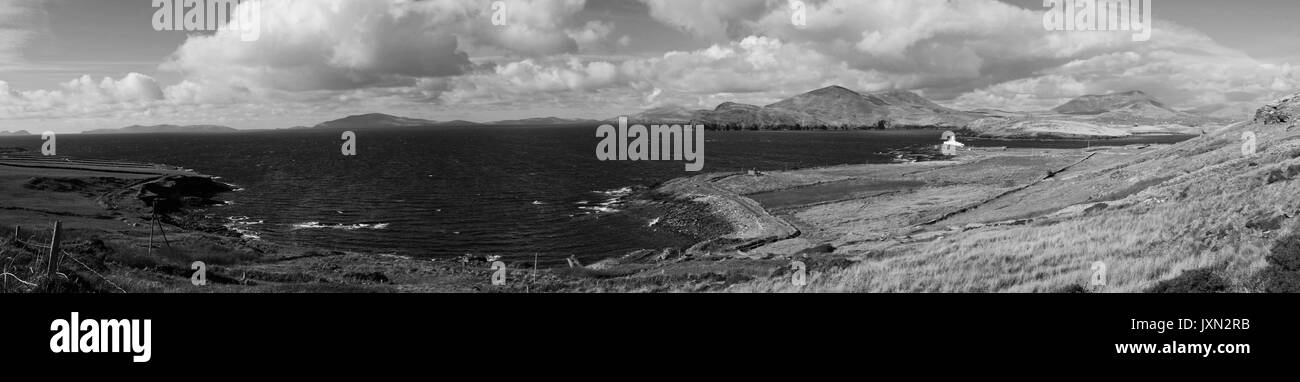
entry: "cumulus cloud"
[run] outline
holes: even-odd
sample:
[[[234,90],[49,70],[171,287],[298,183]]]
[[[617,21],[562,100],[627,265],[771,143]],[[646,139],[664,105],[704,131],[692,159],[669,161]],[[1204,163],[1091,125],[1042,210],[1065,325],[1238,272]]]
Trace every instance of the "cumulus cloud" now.
[[[698,1],[692,0],[642,0],[649,8],[651,17],[696,35],[716,41],[725,41],[737,34],[743,34],[747,21],[762,14],[769,9],[775,7],[776,2],[761,0]]]
[[[22,91],[11,88],[7,83],[0,81],[0,111],[10,118],[46,118],[79,116],[110,113],[115,111],[131,109],[145,109],[165,99],[163,91],[155,79],[149,76],[137,73],[130,73],[119,79],[106,77],[97,82],[88,75],[61,84],[59,89]]]
[[[584,8],[586,0],[509,0],[504,2],[506,14],[506,25],[490,25],[485,22],[490,18],[474,17],[471,23],[484,26],[474,31],[474,35],[486,33],[489,37],[485,42],[490,45],[501,47],[513,52],[538,55],[574,52],[579,44],[566,28],[573,16]],[[586,43],[593,43],[595,39],[603,36],[588,35],[580,37],[593,37]]]
[[[771,37],[842,64],[851,69],[883,74],[889,79],[885,87],[922,90],[929,96],[945,100],[963,97],[956,103],[964,105],[1007,106],[1033,107],[1053,102],[1078,92],[1119,91],[1127,87],[1142,86],[1173,101],[1205,99],[1204,93],[1224,90],[1209,80],[1188,78],[1199,70],[1226,70],[1211,75],[1226,80],[1274,82],[1279,89],[1290,87],[1286,79],[1275,80],[1254,74],[1260,64],[1218,44],[1203,34],[1157,17],[1155,36],[1148,42],[1133,42],[1129,32],[1047,32],[1042,27],[1043,10],[1022,8],[994,0],[951,1],[947,0],[842,0],[806,1],[807,25],[797,27],[791,21],[788,1],[730,1],[710,5],[674,0],[645,0],[657,20],[704,37],[737,41],[754,35]],[[1134,64],[1120,61],[1126,57],[1139,57],[1141,67],[1152,72],[1133,82]],[[1178,88],[1170,87],[1168,80],[1188,80]],[[1160,71],[1184,73],[1181,77],[1156,75]],[[1129,65],[1122,68],[1096,67],[1102,64]],[[1190,90],[1202,96],[1195,97],[1180,96]],[[1259,98],[1271,93],[1258,91]]]
[[[1175,107],[1186,109],[1197,109],[1209,107],[1229,108],[1240,111],[1249,111],[1268,101],[1300,90],[1300,71],[1290,65],[1265,64],[1240,54],[1208,55],[1170,48],[1150,49],[1098,55],[1079,59],[1025,78],[998,83],[963,94],[952,101],[953,106],[966,108],[991,107],[1013,110],[1040,110],[1050,108],[1084,94],[1103,94],[1128,90],[1142,90]]]
[[[537,109],[584,110],[596,113],[668,104],[708,108],[725,101],[764,104],[820,87],[837,84],[863,91],[907,89],[959,108],[1048,109],[1080,95],[1141,89],[1181,109],[1227,104],[1242,109],[1300,89],[1300,74],[1294,66],[1264,64],[1192,30],[1158,18],[1151,41],[1133,43],[1129,32],[1049,32],[1042,29],[1042,12],[992,0],[807,0],[807,26],[793,26],[787,0],[642,0],[645,14],[593,17],[584,0],[505,0],[504,25],[494,25],[492,2],[444,0],[280,0],[263,2],[263,27],[259,40],[245,43],[235,31],[190,36],[160,68],[178,72],[182,79],[167,87],[140,73],[96,80],[83,76],[51,90],[18,90],[0,81],[0,108],[10,113],[38,114],[101,115],[115,109],[152,115],[199,115],[221,109],[249,115],[314,116],[347,112],[415,110],[414,116],[439,119],[464,112]],[[648,18],[678,30],[693,41],[668,41],[662,36],[629,36],[623,28],[624,17]],[[0,0],[0,60],[17,39],[3,30],[15,11]],[[680,47],[650,51],[623,52],[634,37],[639,45]]]
[[[189,38],[162,68],[184,72],[197,82],[231,83],[242,88],[296,91],[339,90],[389,86],[410,86],[423,78],[463,75],[473,67],[466,49],[496,49],[515,54],[541,55],[574,52],[580,43],[595,44],[607,36],[610,25],[597,23],[570,30],[570,18],[584,7],[584,0],[510,0],[505,2],[505,25],[493,25],[490,3],[455,1],[284,0],[262,3],[262,32],[258,40],[250,42],[242,41],[237,30]]]
[[[580,51],[588,52],[612,50],[614,44],[625,46],[629,37],[625,35],[617,41],[610,39],[614,32],[614,24],[597,20],[591,20],[580,29],[571,29],[566,32],[571,39],[576,43]]]
[[[222,31],[215,34],[190,37],[163,68],[181,71],[200,81],[233,83],[245,87],[303,91],[328,89],[338,90],[392,83],[413,77],[454,75],[462,73],[469,64],[468,56],[460,50],[455,35],[437,26],[457,18],[460,10],[454,9],[455,3],[444,2],[394,3],[363,1],[277,1],[262,3],[262,32],[258,41],[241,41],[238,31]]]
[[[663,99],[670,103],[684,99],[694,106],[711,107],[708,103],[718,100],[764,103],[814,88],[838,84],[869,90],[882,90],[889,86],[889,80],[878,72],[852,69],[830,57],[797,45],[786,44],[775,38],[752,36],[741,40],[692,51],[671,51],[658,56],[617,60],[597,60],[571,56],[547,59],[529,59],[497,65],[491,70],[452,79],[452,89],[442,98],[450,104],[497,99],[506,96],[535,95],[539,93],[582,92],[588,93],[607,88],[624,87],[643,95],[637,98]]]
[[[775,38],[750,36],[736,42],[714,45],[706,49],[690,52],[670,52],[659,58],[630,64],[630,72],[653,81],[655,86],[667,90],[703,95],[719,93],[760,93],[785,96],[819,87],[836,84],[868,90],[880,90],[888,86],[888,81],[877,72],[852,69],[835,59],[801,45],[785,43]]]

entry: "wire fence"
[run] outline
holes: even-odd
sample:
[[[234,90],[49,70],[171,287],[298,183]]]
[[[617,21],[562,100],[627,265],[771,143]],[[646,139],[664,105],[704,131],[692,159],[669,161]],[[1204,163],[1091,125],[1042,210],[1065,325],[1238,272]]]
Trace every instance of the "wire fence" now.
[[[60,275],[67,279],[66,274],[57,271],[63,264],[63,259],[70,259],[75,263],[91,273],[121,293],[127,293],[127,291],[93,268],[80,260],[74,255],[64,250],[57,250],[60,238],[58,225],[56,222],[55,233],[50,237],[51,242],[47,244],[36,242],[36,234],[31,235],[25,240],[20,239],[21,235],[21,226],[16,226],[14,230],[14,236],[10,239],[10,243],[19,245],[23,248],[36,248],[50,253],[46,256],[42,256],[38,250],[34,255],[34,259],[29,263],[28,272],[33,275],[39,275],[38,271],[29,264],[43,264],[48,263],[48,275],[44,281],[48,287],[54,275]],[[38,283],[25,280],[9,270],[17,255],[6,258],[8,262],[0,273],[0,279],[3,283],[3,291],[8,293],[8,282],[10,278],[24,285],[34,288],[41,287]],[[8,251],[0,250],[0,257]]]

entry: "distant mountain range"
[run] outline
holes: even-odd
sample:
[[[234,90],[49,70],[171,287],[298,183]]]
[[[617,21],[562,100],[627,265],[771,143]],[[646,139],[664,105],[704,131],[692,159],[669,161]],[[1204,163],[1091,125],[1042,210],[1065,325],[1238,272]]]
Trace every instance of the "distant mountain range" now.
[[[24,130],[19,130],[17,131],[0,131],[0,136],[24,136],[31,135],[28,131]]]
[[[861,93],[839,86],[831,86],[802,94],[765,106],[759,106],[727,102],[712,110],[692,110],[676,106],[657,107],[628,117],[632,123],[698,123],[715,130],[770,130],[927,128],[960,130],[972,135],[1003,138],[1085,138],[1123,137],[1138,134],[1199,134],[1208,125],[1224,123],[1227,119],[1200,115],[1172,109],[1145,93],[1136,91],[1104,95],[1090,95],[1077,98],[1049,111],[1033,112],[1013,112],[988,109],[961,111],[939,105],[913,92],[896,90],[871,93]]]
[[[134,134],[157,133],[174,133],[197,134],[226,133],[238,132],[239,130],[226,126],[210,125],[156,125],[148,126],[134,125],[116,129],[101,129],[85,131],[81,134]]]
[[[891,91],[871,93],[861,93],[839,86],[831,86],[809,92],[765,106],[760,106],[727,102],[712,110],[691,110],[674,106],[655,108],[629,117],[629,121],[645,123],[700,123],[711,129],[731,130],[814,129],[845,129],[927,127],[957,129],[974,120],[977,116],[938,105],[914,93],[906,91]]]
[[[460,120],[446,121],[438,121],[403,117],[377,113],[355,115],[321,123],[311,127],[295,127],[294,129],[314,128],[329,129],[355,129],[405,127],[456,127],[494,125],[525,126],[587,124],[599,123],[600,121],[579,119],[566,119],[554,117],[534,118],[515,120],[508,120],[484,123]]]
[[[544,117],[540,118],[531,118],[515,120],[496,121],[496,122],[486,123],[489,125],[563,125],[586,124],[599,124],[601,121],[586,119],[569,119],[554,117]]]
[[[768,130],[933,128],[960,131],[970,135],[1003,138],[1097,138],[1120,137],[1142,134],[1198,134],[1231,121],[1222,116],[1239,114],[1237,110],[1229,108],[1202,108],[1191,112],[1175,110],[1140,91],[1078,97],[1048,111],[1016,112],[988,109],[961,111],[939,105],[913,92],[897,90],[868,93],[857,92],[840,86],[828,86],[764,106],[725,102],[710,110],[695,110],[677,106],[658,107],[628,116],[631,122],[644,124],[693,123],[702,124],[712,130]],[[308,127],[301,126],[290,129],[349,129],[427,127],[585,125],[616,122],[618,117],[603,121],[546,117],[480,123],[460,120],[438,121],[372,113],[349,116]],[[86,134],[178,133],[226,133],[239,131],[230,127],[211,125],[168,125],[138,126],[116,129],[90,130]],[[1,135],[29,135],[25,130]]]
[[[1198,134],[1216,124],[1226,124],[1227,119],[1175,110],[1141,91],[1079,97],[1048,111],[1030,112],[1015,112],[987,109],[961,111],[939,105],[913,92],[898,90],[864,93],[838,86],[828,86],[764,106],[725,102],[710,110],[689,109],[681,106],[662,106],[627,116],[630,122],[643,124],[698,123],[712,130],[767,130],[935,128],[961,131],[971,135],[1001,138],[1098,138],[1121,137],[1139,134]],[[548,117],[480,123],[465,121],[438,121],[401,117],[378,113],[351,116],[319,124],[311,128],[360,129],[382,127],[415,127],[509,125],[529,126],[593,124],[618,122],[618,117],[602,121]],[[1225,115],[1231,111],[1216,109],[1206,111]]]
[[[1110,138],[1144,134],[1201,134],[1207,130],[1226,125],[1229,119],[1195,114],[1171,109],[1153,97],[1140,91],[1131,91],[1104,95],[1087,95],[1076,98],[1047,112],[1020,113],[999,111],[976,111],[983,117],[965,126],[966,131],[982,136],[1008,138]]]

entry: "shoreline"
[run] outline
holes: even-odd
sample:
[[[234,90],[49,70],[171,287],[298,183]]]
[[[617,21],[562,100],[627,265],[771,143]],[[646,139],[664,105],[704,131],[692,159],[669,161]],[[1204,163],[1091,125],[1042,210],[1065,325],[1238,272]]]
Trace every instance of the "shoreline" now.
[[[533,269],[531,262],[515,261],[508,265],[506,285],[493,285],[490,258],[424,259],[369,252],[345,252],[245,239],[218,221],[212,231],[181,214],[164,218],[173,249],[158,245],[147,251],[148,217],[138,216],[142,206],[127,206],[73,219],[64,226],[76,229],[70,246],[92,260],[104,279],[131,292],[649,292],[788,291],[792,261],[805,262],[811,280],[886,260],[949,236],[1022,225],[1062,213],[1069,204],[1018,201],[1039,186],[1074,178],[1167,145],[1134,145],[1079,149],[1007,148],[964,150],[956,158],[892,164],[847,164],[756,173],[736,172],[706,173],[667,180],[640,192],[629,211],[663,217],[658,223],[698,239],[687,248],[650,248],[615,255],[581,266]],[[96,179],[105,183],[51,182],[53,188],[30,191],[22,167],[6,166],[0,157],[0,193],[19,191],[61,196],[64,205],[121,206],[148,181],[113,181],[119,178],[150,178],[154,176],[111,171],[115,168],[42,170],[35,177],[54,179]],[[61,218],[57,209],[28,208],[24,215],[0,220],[6,230],[25,216],[23,223]],[[207,261],[210,286],[196,287],[189,284],[189,261]],[[79,279],[71,290],[113,292],[93,276],[67,270]],[[753,197],[776,192],[790,194],[772,208]],[[132,164],[130,168],[168,169],[162,165]],[[1120,194],[1107,200],[1118,200],[1129,194]]]
[[[825,265],[846,266],[845,258],[833,255],[834,247],[805,236],[799,225],[747,196],[758,192],[814,186],[845,179],[835,176],[785,182],[769,180],[807,172],[850,171],[866,168],[923,169],[947,166],[960,161],[926,161],[900,164],[845,164],[747,175],[741,172],[709,173],[667,180],[644,191],[632,203],[667,217],[660,223],[693,238],[694,243],[684,248],[652,248],[611,255],[578,268],[534,268],[524,261],[508,264],[510,280],[504,287],[489,284],[492,271],[486,258],[428,259],[385,255],[378,252],[341,252],[244,238],[223,219],[203,217],[207,206],[160,218],[175,239],[175,251],[159,246],[148,252],[146,240],[148,217],[140,216],[141,206],[119,218],[127,227],[99,227],[91,241],[102,240],[112,249],[96,255],[115,266],[123,274],[108,277],[118,284],[148,284],[134,291],[200,292],[205,291],[274,291],[469,292],[488,291],[507,292],[548,291],[552,292],[661,290],[720,291],[742,282],[768,278],[788,272],[788,262],[797,257],[815,264],[813,270]],[[90,171],[77,176],[101,179],[120,177],[157,177],[160,169],[216,181],[213,177],[169,166],[118,162],[92,168],[63,169],[40,165],[40,178],[59,179],[67,177],[58,170]],[[188,286],[188,260],[208,261],[209,278],[216,287]],[[121,206],[144,182],[134,182],[112,191]],[[149,169],[135,173],[119,171],[123,168]],[[196,254],[213,248],[225,254]],[[65,222],[65,227],[80,227],[76,222]],[[160,260],[141,253],[153,252]]]

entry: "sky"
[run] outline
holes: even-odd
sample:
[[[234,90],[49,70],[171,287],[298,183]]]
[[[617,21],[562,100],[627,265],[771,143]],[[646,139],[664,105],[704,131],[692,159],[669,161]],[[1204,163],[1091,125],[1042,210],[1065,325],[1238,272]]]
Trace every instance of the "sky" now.
[[[1300,25],[1300,1],[1153,0],[1154,32],[1149,41],[1132,41],[1130,31],[1046,31],[1042,0],[802,0],[806,25],[792,23],[791,0],[506,0],[503,14],[488,0],[264,0],[240,5],[261,11],[257,38],[249,41],[237,31],[155,31],[153,0],[0,0],[0,130],[72,132],[137,124],[219,124],[244,129],[311,125],[353,114],[377,112],[425,119],[487,121],[548,116],[604,119],[657,107],[711,108],[728,101],[762,105],[825,86],[838,85],[861,91],[911,90],[947,106],[961,109],[1046,110],[1080,95],[1142,90],[1176,108],[1239,115],[1300,89]]]

